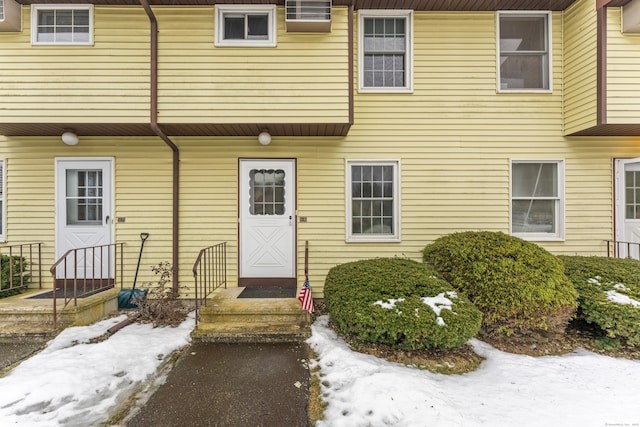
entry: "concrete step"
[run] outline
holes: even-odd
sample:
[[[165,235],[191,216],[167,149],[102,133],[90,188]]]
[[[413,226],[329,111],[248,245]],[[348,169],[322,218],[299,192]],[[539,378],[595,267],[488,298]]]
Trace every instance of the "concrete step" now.
[[[301,308],[300,303],[296,298],[269,298],[259,299],[237,298],[243,288],[231,288],[216,291],[208,301],[206,306],[201,308],[199,325],[192,335],[195,341],[214,342],[296,342],[306,339],[310,334],[306,312]]]

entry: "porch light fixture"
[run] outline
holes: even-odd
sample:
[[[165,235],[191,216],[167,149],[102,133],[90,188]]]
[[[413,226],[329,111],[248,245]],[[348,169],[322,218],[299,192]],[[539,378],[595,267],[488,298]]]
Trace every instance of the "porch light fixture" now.
[[[261,145],[269,145],[271,142],[271,134],[266,130],[262,130],[258,136],[258,140]]]
[[[79,140],[79,138],[75,131],[71,129],[67,129],[62,133],[61,138],[63,142],[67,145],[73,146],[78,144]]]

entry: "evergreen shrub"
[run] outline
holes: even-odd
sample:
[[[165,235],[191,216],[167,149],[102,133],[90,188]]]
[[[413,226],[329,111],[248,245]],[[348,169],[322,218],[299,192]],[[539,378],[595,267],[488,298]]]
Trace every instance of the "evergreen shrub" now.
[[[324,290],[325,301],[331,323],[339,334],[352,337],[361,342],[379,343],[403,350],[434,349],[445,350],[459,347],[477,334],[481,323],[481,314],[462,293],[455,292],[451,286],[426,265],[411,260],[398,258],[380,258],[351,262],[333,267],[327,275]],[[449,309],[441,305],[451,304]]]
[[[640,261],[629,259],[575,256],[563,256],[559,258],[564,262],[566,273],[577,289],[579,305],[578,316],[586,321],[599,327],[604,336],[614,340],[620,340],[628,346],[640,347]],[[600,342],[608,342],[612,345],[619,345],[612,341],[604,339]]]
[[[5,297],[25,291],[30,281],[30,277],[27,271],[28,269],[28,263],[24,257],[14,256],[2,255],[0,258],[0,297]]]
[[[577,306],[577,292],[565,274],[562,261],[537,245],[503,233],[482,231],[455,233],[443,236],[424,248],[422,258],[458,290],[464,292],[483,314],[482,332],[490,336],[512,336],[545,335],[563,333]]]

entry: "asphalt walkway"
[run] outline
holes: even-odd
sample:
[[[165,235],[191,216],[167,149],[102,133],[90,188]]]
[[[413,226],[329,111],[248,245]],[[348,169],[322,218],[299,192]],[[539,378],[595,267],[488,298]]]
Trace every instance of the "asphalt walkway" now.
[[[255,343],[237,344],[215,343],[194,343],[183,355],[169,374],[166,381],[125,425],[129,427],[169,427],[182,426],[197,427],[201,426],[232,427],[307,427],[307,406],[309,394],[308,346],[304,343]]]

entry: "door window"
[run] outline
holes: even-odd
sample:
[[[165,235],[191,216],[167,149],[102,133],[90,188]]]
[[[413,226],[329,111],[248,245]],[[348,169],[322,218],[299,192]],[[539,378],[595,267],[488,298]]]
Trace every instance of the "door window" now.
[[[286,210],[285,201],[285,172],[281,169],[274,170],[258,169],[253,169],[250,171],[249,200],[249,210],[252,215],[284,215]]]
[[[625,201],[625,205],[626,219],[640,219],[640,171],[625,171],[625,190],[626,194]]]
[[[86,170],[68,169],[66,172],[66,189],[67,225],[100,225],[102,222],[103,208],[103,181],[102,170]]]

